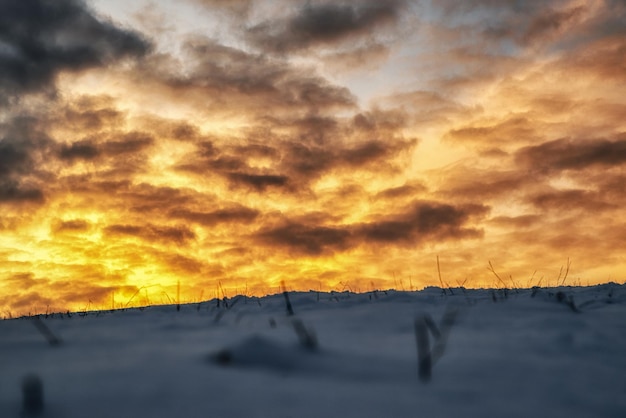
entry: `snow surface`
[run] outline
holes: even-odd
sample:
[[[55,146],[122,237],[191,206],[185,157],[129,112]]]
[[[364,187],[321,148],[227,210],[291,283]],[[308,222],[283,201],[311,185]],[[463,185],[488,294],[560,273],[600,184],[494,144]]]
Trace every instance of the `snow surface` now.
[[[0,418],[32,416],[24,411],[22,385],[26,376],[35,374],[43,383],[44,408],[41,417],[59,418],[136,417],[536,417],[626,417],[626,285],[608,284],[595,287],[511,290],[454,290],[452,295],[434,287],[418,292],[382,291],[367,293],[289,293],[295,316],[288,316],[283,294],[258,299],[241,297],[229,300],[229,308],[214,301],[180,306],[154,306],[149,308],[45,316],[0,321]],[[432,318],[437,326],[428,331],[431,347],[437,343],[436,334],[449,332],[443,353],[434,364],[430,381],[419,379],[415,323],[419,318]],[[61,340],[60,344],[50,345],[46,338]]]

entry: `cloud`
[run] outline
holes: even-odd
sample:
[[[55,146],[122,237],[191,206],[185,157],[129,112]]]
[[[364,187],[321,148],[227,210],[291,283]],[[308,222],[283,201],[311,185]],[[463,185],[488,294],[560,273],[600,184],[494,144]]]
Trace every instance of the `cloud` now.
[[[258,232],[254,237],[262,244],[282,248],[289,252],[311,256],[325,255],[343,251],[362,246],[390,245],[395,246],[418,246],[428,242],[436,242],[452,239],[480,238],[483,234],[480,230],[463,226],[472,218],[483,217],[490,208],[480,205],[467,205],[458,207],[434,202],[418,202],[408,211],[392,215],[379,217],[370,222],[341,225],[322,225],[310,224],[304,216],[297,222],[290,220],[284,220],[279,225],[266,228]]]
[[[284,187],[288,185],[289,177],[282,175],[258,174],[232,172],[226,174],[227,178],[234,184],[248,186],[260,192],[265,190],[270,187]]]
[[[538,125],[536,121],[527,117],[514,115],[516,116],[508,116],[505,120],[487,125],[470,125],[450,130],[446,136],[446,140],[481,143],[492,145],[511,143],[531,143],[540,141],[542,136],[537,129]]]
[[[612,209],[616,209],[618,206],[611,202],[607,202],[603,200],[599,193],[586,190],[573,189],[571,190],[563,190],[531,196],[529,200],[537,207],[545,211],[556,210],[554,211],[569,212],[580,210],[597,212]]]
[[[14,203],[27,202],[42,203],[44,200],[44,195],[42,190],[20,184],[16,182],[8,180],[3,180],[0,184],[0,203]]]
[[[172,210],[177,210],[188,205],[194,205],[199,198],[213,200],[215,196],[209,195],[198,196],[189,190],[166,186],[155,186],[147,183],[133,184],[126,182],[103,182],[101,183],[95,183],[96,191],[103,193],[109,193],[116,192],[122,200],[122,203],[128,206],[134,212],[145,215],[149,213],[164,214]]]
[[[285,222],[284,224],[266,229],[256,234],[256,241],[261,244],[278,247],[290,252],[312,256],[316,256],[337,250],[345,249],[348,245],[348,241],[351,237],[350,231],[340,227],[334,227],[307,225],[289,222]]]
[[[189,229],[183,226],[171,227],[167,226],[147,225],[136,225],[117,224],[111,225],[104,228],[105,233],[112,236],[124,236],[137,237],[148,242],[156,240],[165,243],[173,243],[181,245],[186,244],[187,242],[196,238],[196,234]]]
[[[169,270],[176,273],[188,275],[189,274],[194,274],[201,273],[205,267],[203,263],[195,259],[179,254],[169,252],[165,252],[158,255],[158,258],[162,260]]]
[[[241,18],[246,16],[252,7],[255,0],[190,0],[193,2],[201,5],[205,7],[210,11],[221,10],[234,15]]]
[[[293,115],[299,112],[312,113],[326,113],[334,110],[355,108],[355,98],[347,88],[332,84],[309,69],[296,66],[285,60],[269,57],[265,54],[249,52],[245,50],[227,46],[206,37],[195,36],[185,42],[183,49],[185,59],[184,64],[171,56],[154,55],[142,61],[138,78],[155,83],[151,87],[168,96],[175,102],[184,97],[186,104],[198,102],[198,106],[208,108],[212,112],[227,114],[266,115]],[[272,109],[272,113],[268,113],[267,109]]]
[[[29,163],[29,156],[27,153],[26,147],[20,147],[19,144],[10,143],[3,138],[2,142],[0,142],[0,176],[6,176],[12,173],[24,170],[24,166]]]
[[[517,230],[529,228],[542,224],[542,220],[541,216],[537,215],[522,215],[520,216],[500,216],[489,219],[489,223],[508,229],[508,230],[513,229]]]
[[[74,220],[62,221],[58,221],[53,227],[54,233],[63,233],[84,232],[89,230],[91,226],[89,222],[85,220],[81,219],[72,219]]]
[[[529,187],[534,187],[537,179],[528,175],[527,173],[513,169],[508,170],[486,169],[472,166],[458,165],[445,172],[445,181],[438,191],[441,194],[447,199],[455,201],[462,201],[489,200],[501,198],[504,196],[510,197],[526,193]]]
[[[346,73],[377,69],[381,65],[385,63],[392,53],[392,45],[387,45],[382,41],[372,40],[366,42],[362,45],[347,45],[348,47],[334,51],[321,53],[320,58],[323,62],[324,68]]]
[[[522,12],[497,7],[502,14],[500,20],[491,22],[484,31],[486,37],[496,40],[509,39],[521,46],[528,46],[551,41],[557,36],[562,34],[581,22],[589,12],[589,7],[583,6],[576,6],[570,7],[562,6],[555,1],[542,7],[533,4],[522,6]]]
[[[266,51],[280,53],[303,49],[320,45],[331,45],[361,37],[371,37],[372,32],[379,27],[392,24],[398,19],[403,2],[397,1],[375,2],[370,0],[347,3],[308,3],[298,10],[296,14],[285,18],[266,21],[255,25],[248,29],[248,37],[251,43]]]
[[[220,209],[208,212],[198,212],[185,209],[175,209],[169,212],[169,217],[176,219],[182,219],[201,224],[205,226],[215,226],[222,223],[231,223],[235,222],[240,223],[252,223],[260,215],[259,211],[242,206],[235,206],[235,207],[224,209]]]
[[[359,236],[370,242],[381,242],[411,244],[419,244],[431,240],[439,240],[473,238],[479,237],[483,234],[478,230],[471,228],[464,228],[464,224],[474,217],[482,217],[489,211],[488,207],[480,205],[468,205],[456,207],[451,205],[431,202],[419,202],[408,212],[367,224],[360,225],[357,229]]]
[[[575,52],[565,55],[560,61],[563,67],[579,73],[601,78],[606,82],[618,83],[623,82],[626,78],[624,71],[626,64],[623,57],[626,52],[626,42],[624,39],[626,31],[612,36],[601,38],[592,42],[582,44]],[[622,16],[622,20],[626,18],[626,11]]]
[[[107,98],[89,97],[84,97],[79,99],[73,104],[63,110],[61,115],[55,122],[60,123],[65,127],[70,127],[78,131],[96,132],[109,127],[122,124],[124,117],[122,112],[112,107],[112,104],[108,102]]]
[[[530,21],[526,30],[521,37],[521,41],[526,44],[530,44],[549,37],[555,32],[561,31],[566,27],[578,23],[585,14],[585,6],[578,6],[562,10],[557,10],[549,9],[541,12]]]
[[[402,186],[388,188],[376,193],[375,198],[378,199],[382,199],[386,200],[391,199],[398,199],[414,197],[420,193],[426,192],[427,188],[421,184],[406,184]]]
[[[191,0],[180,8],[156,1],[145,20],[129,14],[124,28],[103,19],[111,2],[89,2],[103,11],[98,16],[79,1],[5,1],[0,8],[0,59],[0,94],[10,106],[0,106],[0,230],[3,246],[0,261],[29,288],[19,303],[44,303],[49,294],[84,305],[86,294],[109,299],[114,288],[128,300],[137,289],[134,283],[162,283],[168,292],[180,278],[197,294],[221,280],[232,294],[245,283],[260,294],[287,276],[300,288],[319,279],[324,290],[363,277],[385,287],[394,269],[400,274],[423,271],[419,286],[439,283],[432,265],[437,254],[472,285],[491,285],[484,277],[486,260],[508,264],[515,279],[570,255],[586,276],[624,268],[617,249],[624,240],[619,208],[626,204],[624,97],[618,86],[624,84],[624,2],[609,0],[594,1],[502,2],[484,0],[421,2],[356,0],[266,1]],[[203,27],[181,27],[177,12],[198,11]],[[150,32],[154,48],[132,26]],[[18,279],[9,286],[14,294],[21,287]]]
[[[294,143],[289,144],[286,150],[286,157],[282,165],[286,171],[292,173],[302,179],[310,181],[329,171],[345,169],[355,169],[362,168],[374,162],[378,163],[380,171],[386,171],[390,168],[384,164],[388,161],[391,166],[391,161],[404,151],[408,151],[415,146],[416,141],[404,141],[400,140],[394,141],[373,140],[344,148],[338,147],[334,149],[323,146]]]
[[[120,29],[110,23],[97,19],[81,0],[60,0],[51,2],[42,0],[23,1],[19,0],[6,0],[0,3],[0,37],[2,44],[0,51],[0,90],[4,99],[25,93],[34,92],[53,88],[56,75],[62,71],[77,71],[108,64],[121,57],[144,55],[150,46],[138,34]]]
[[[74,161],[75,160],[95,160],[101,157],[119,157],[128,154],[136,154],[141,152],[154,143],[154,139],[150,135],[140,132],[130,132],[117,135],[113,134],[114,139],[103,140],[99,138],[91,138],[60,146],[59,157],[62,160]]]
[[[40,170],[39,164],[45,157],[49,148],[51,147],[52,141],[42,129],[37,119],[26,116],[18,116],[9,119],[6,123],[0,125],[0,202],[27,202],[42,203],[44,199],[44,192],[39,184]]]
[[[397,108],[399,107],[405,110],[407,118],[414,124],[418,124],[421,126],[428,124],[436,125],[441,124],[446,124],[457,118],[472,114],[476,110],[461,103],[436,91],[424,90],[412,90],[414,91],[403,92],[392,94],[378,100],[385,107]]]
[[[544,172],[567,170],[580,170],[594,166],[606,167],[626,165],[626,140],[620,137],[613,140],[601,139],[594,140],[576,141],[565,139],[561,139],[545,142],[539,145],[521,148],[515,155],[516,162],[535,171]]]
[[[401,169],[418,143],[417,139],[404,137],[402,130],[408,122],[404,116],[394,111],[360,112],[352,118],[338,118],[313,116],[282,118],[274,117],[260,119],[258,132],[237,141],[241,144],[232,145],[222,139],[200,140],[195,143],[196,150],[175,166],[177,170],[203,177],[216,175],[226,179],[231,186],[249,189],[254,191],[279,190],[288,193],[306,192],[310,185],[324,175],[360,170],[367,172],[375,166],[379,173],[391,173]]]
[[[65,160],[73,160],[77,159],[90,160],[97,158],[100,154],[100,152],[96,146],[90,141],[80,141],[70,145],[66,145],[61,147],[59,154],[60,159]]]

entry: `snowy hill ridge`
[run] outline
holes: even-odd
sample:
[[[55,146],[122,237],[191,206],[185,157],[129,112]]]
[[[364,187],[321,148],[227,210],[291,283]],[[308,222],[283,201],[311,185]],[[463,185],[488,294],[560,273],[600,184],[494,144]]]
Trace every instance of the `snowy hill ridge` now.
[[[238,297],[226,300],[108,311],[45,315],[0,321],[0,418],[36,416],[55,418],[86,417],[401,417],[501,417],[626,417],[626,286],[612,283],[590,287],[476,290],[428,288],[420,292],[378,291],[361,294],[349,293],[292,292],[258,298]]]

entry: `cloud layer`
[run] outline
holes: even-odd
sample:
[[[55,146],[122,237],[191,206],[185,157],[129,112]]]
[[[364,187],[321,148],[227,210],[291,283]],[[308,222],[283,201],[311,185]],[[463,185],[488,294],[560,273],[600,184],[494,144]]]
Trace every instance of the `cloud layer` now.
[[[167,42],[146,30],[145,18],[96,2],[66,1],[4,1],[0,6],[0,238],[0,310],[3,316],[32,312],[168,302],[180,281],[186,301],[238,293],[263,294],[277,291],[283,280],[293,289],[369,290],[379,287],[407,288],[439,284],[436,258],[449,285],[500,286],[486,268],[489,260],[512,285],[556,284],[560,265],[572,259],[571,285],[624,280],[626,261],[619,250],[625,243],[626,125],[624,3],[611,0],[530,2],[312,1],[293,2],[193,0],[155,4],[154,16],[171,14],[172,38]],[[186,30],[183,21],[195,22],[197,29]]]

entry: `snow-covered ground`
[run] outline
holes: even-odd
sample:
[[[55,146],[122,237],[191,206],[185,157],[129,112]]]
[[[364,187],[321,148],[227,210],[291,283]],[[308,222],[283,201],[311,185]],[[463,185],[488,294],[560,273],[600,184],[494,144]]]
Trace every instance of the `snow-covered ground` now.
[[[289,293],[295,315],[288,316],[284,295],[229,300],[228,308],[214,301],[177,306],[161,306],[105,312],[16,319],[0,321],[0,418],[31,416],[37,408],[37,380],[43,385],[43,410],[39,416],[58,418],[137,417],[536,417],[626,417],[626,285],[608,284],[595,287],[505,291],[455,289],[453,296],[433,287],[420,292],[326,293]],[[425,365],[419,374],[416,328],[422,337],[422,364],[435,359],[429,380]]]

